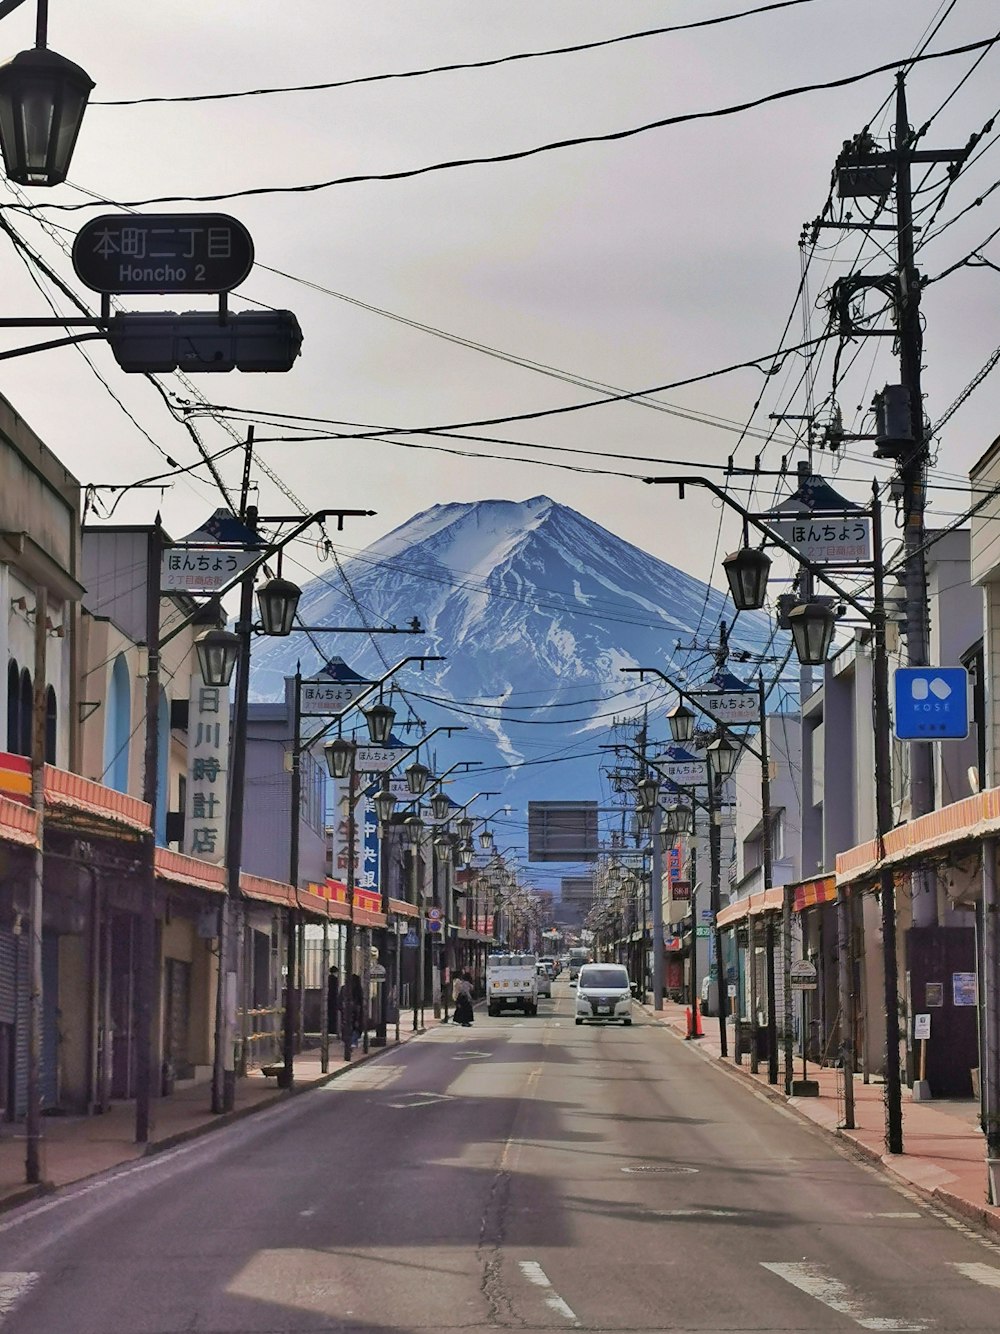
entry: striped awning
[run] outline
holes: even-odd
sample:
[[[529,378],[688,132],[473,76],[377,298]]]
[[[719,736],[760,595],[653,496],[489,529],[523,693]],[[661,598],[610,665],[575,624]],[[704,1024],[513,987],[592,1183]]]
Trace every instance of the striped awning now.
[[[755,916],[765,912],[782,910],[784,895],[784,887],[778,886],[743,897],[720,911],[717,917],[717,924],[720,929],[732,926],[751,915]]]
[[[837,900],[838,894],[836,876],[830,875],[802,882],[791,887],[794,891],[793,910],[799,912],[811,907]]]
[[[888,832],[884,837],[881,860],[877,840],[872,840],[836,855],[836,884],[842,886],[874,878],[882,866],[901,866],[910,861],[935,855],[944,856],[957,847],[1000,834],[1000,788],[992,788],[918,817]]]

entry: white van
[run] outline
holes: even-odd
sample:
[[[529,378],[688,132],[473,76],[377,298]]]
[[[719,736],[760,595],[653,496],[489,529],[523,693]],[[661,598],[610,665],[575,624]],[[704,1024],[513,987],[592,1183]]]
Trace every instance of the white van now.
[[[587,963],[580,968],[576,996],[576,1025],[582,1025],[586,1019],[606,1022],[619,1021],[626,1025],[632,1025],[632,995],[630,979],[626,968],[622,965],[606,963],[595,964]]]
[[[537,957],[533,954],[498,954],[487,957],[486,979],[488,1015],[493,1016],[499,1015],[503,1009],[510,1007],[520,1008],[528,1015],[537,1014]]]

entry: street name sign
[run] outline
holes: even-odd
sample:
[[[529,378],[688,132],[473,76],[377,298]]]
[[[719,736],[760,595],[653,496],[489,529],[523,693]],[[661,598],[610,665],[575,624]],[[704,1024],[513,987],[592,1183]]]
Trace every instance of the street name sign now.
[[[161,591],[166,592],[183,592],[193,594],[209,594],[221,590],[238,578],[252,562],[259,559],[259,552],[230,546],[185,546],[179,545],[164,549],[161,558]]]
[[[245,280],[254,264],[254,246],[248,230],[237,220],[225,214],[104,214],[83,225],[71,250],[73,266],[79,280],[92,290],[102,293],[192,293],[221,294],[232,290]]]
[[[366,681],[356,681],[340,682],[330,679],[302,680],[300,695],[300,708],[303,715],[337,715],[343,713],[354,701],[357,697],[370,688],[373,683]]]
[[[403,752],[402,748],[394,747],[384,747],[369,745],[358,745],[355,757],[355,766],[358,771],[364,773],[382,772],[390,768],[396,763]]]
[[[793,962],[790,973],[790,981],[792,989],[801,990],[815,990],[817,986],[817,971],[815,965],[806,959]]]
[[[911,740],[961,739],[968,737],[969,727],[968,688],[969,680],[967,670],[961,667],[897,668],[894,673],[894,734],[898,739]]]
[[[674,784],[682,786],[697,786],[706,784],[706,766],[704,760],[697,758],[681,760],[675,760],[657,758],[652,761],[657,770]]]
[[[867,515],[848,518],[818,517],[802,517],[789,520],[770,521],[770,526],[787,542],[796,548],[803,560],[819,564],[849,563],[854,564],[869,562],[871,558],[871,524]]]
[[[698,705],[714,717],[728,724],[753,724],[759,721],[758,692],[754,690],[715,692],[693,692],[692,697]]]

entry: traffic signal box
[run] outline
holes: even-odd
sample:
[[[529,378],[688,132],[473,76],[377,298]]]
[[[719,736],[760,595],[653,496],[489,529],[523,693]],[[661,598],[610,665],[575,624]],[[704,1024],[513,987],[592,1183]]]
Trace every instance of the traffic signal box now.
[[[204,312],[119,313],[111,319],[108,330],[110,346],[121,369],[133,373],[164,373],[180,369],[190,373],[242,371],[247,372],[289,372],[301,350],[302,332],[295,315],[289,311],[228,313]]]

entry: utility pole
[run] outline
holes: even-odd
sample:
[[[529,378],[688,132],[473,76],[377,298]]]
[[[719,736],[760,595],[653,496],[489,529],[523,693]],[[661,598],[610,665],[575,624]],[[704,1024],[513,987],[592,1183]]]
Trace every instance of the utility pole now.
[[[898,344],[899,385],[888,385],[875,401],[877,416],[876,457],[896,459],[902,502],[907,663],[911,667],[929,666],[929,624],[925,554],[925,502],[928,449],[921,380],[922,336],[920,309],[922,279],[915,262],[911,167],[915,164],[948,164],[953,171],[966,159],[976,138],[962,149],[916,149],[909,124],[904,71],[897,73],[894,142],[887,152],[874,151],[874,142],[867,130],[846,144],[837,165],[841,196],[884,197],[894,181],[896,209],[896,265],[891,277],[850,276],[835,284],[835,304],[839,307],[841,332],[852,337],[894,336]],[[910,819],[934,810],[932,742],[910,741]],[[848,311],[851,298],[866,286],[890,293],[896,315],[894,329],[873,329],[853,321]],[[918,892],[913,901],[913,923],[918,926],[937,925],[937,896],[934,878],[917,871]],[[840,226],[849,224],[821,223],[817,226]],[[887,231],[889,226],[870,224]]]
[[[137,1143],[148,1143],[152,1129],[153,1041],[153,1014],[157,964],[155,849],[158,800],[166,800],[167,793],[159,793],[160,634],[160,568],[162,534],[158,514],[147,546],[146,611],[147,671],[146,677],[143,798],[150,806],[151,830],[145,842],[145,884],[139,919],[138,963],[136,983],[136,1090],[135,1139]]]
[[[760,720],[759,745],[760,752],[762,817],[761,838],[762,871],[765,896],[773,883],[773,856],[771,831],[770,766],[769,743],[767,731],[766,698],[763,675],[758,674],[758,704]],[[766,990],[768,1049],[768,1083],[774,1085],[778,1084],[778,1056],[777,1043],[774,915],[768,909],[765,913]]]
[[[26,1181],[30,1184],[40,1183],[42,1178],[41,1079],[42,1039],[42,946],[43,912],[44,783],[46,716],[47,589],[39,583],[35,596],[34,665],[31,753],[31,798],[37,821],[37,846],[33,855],[28,922],[29,999],[27,1044]]]

